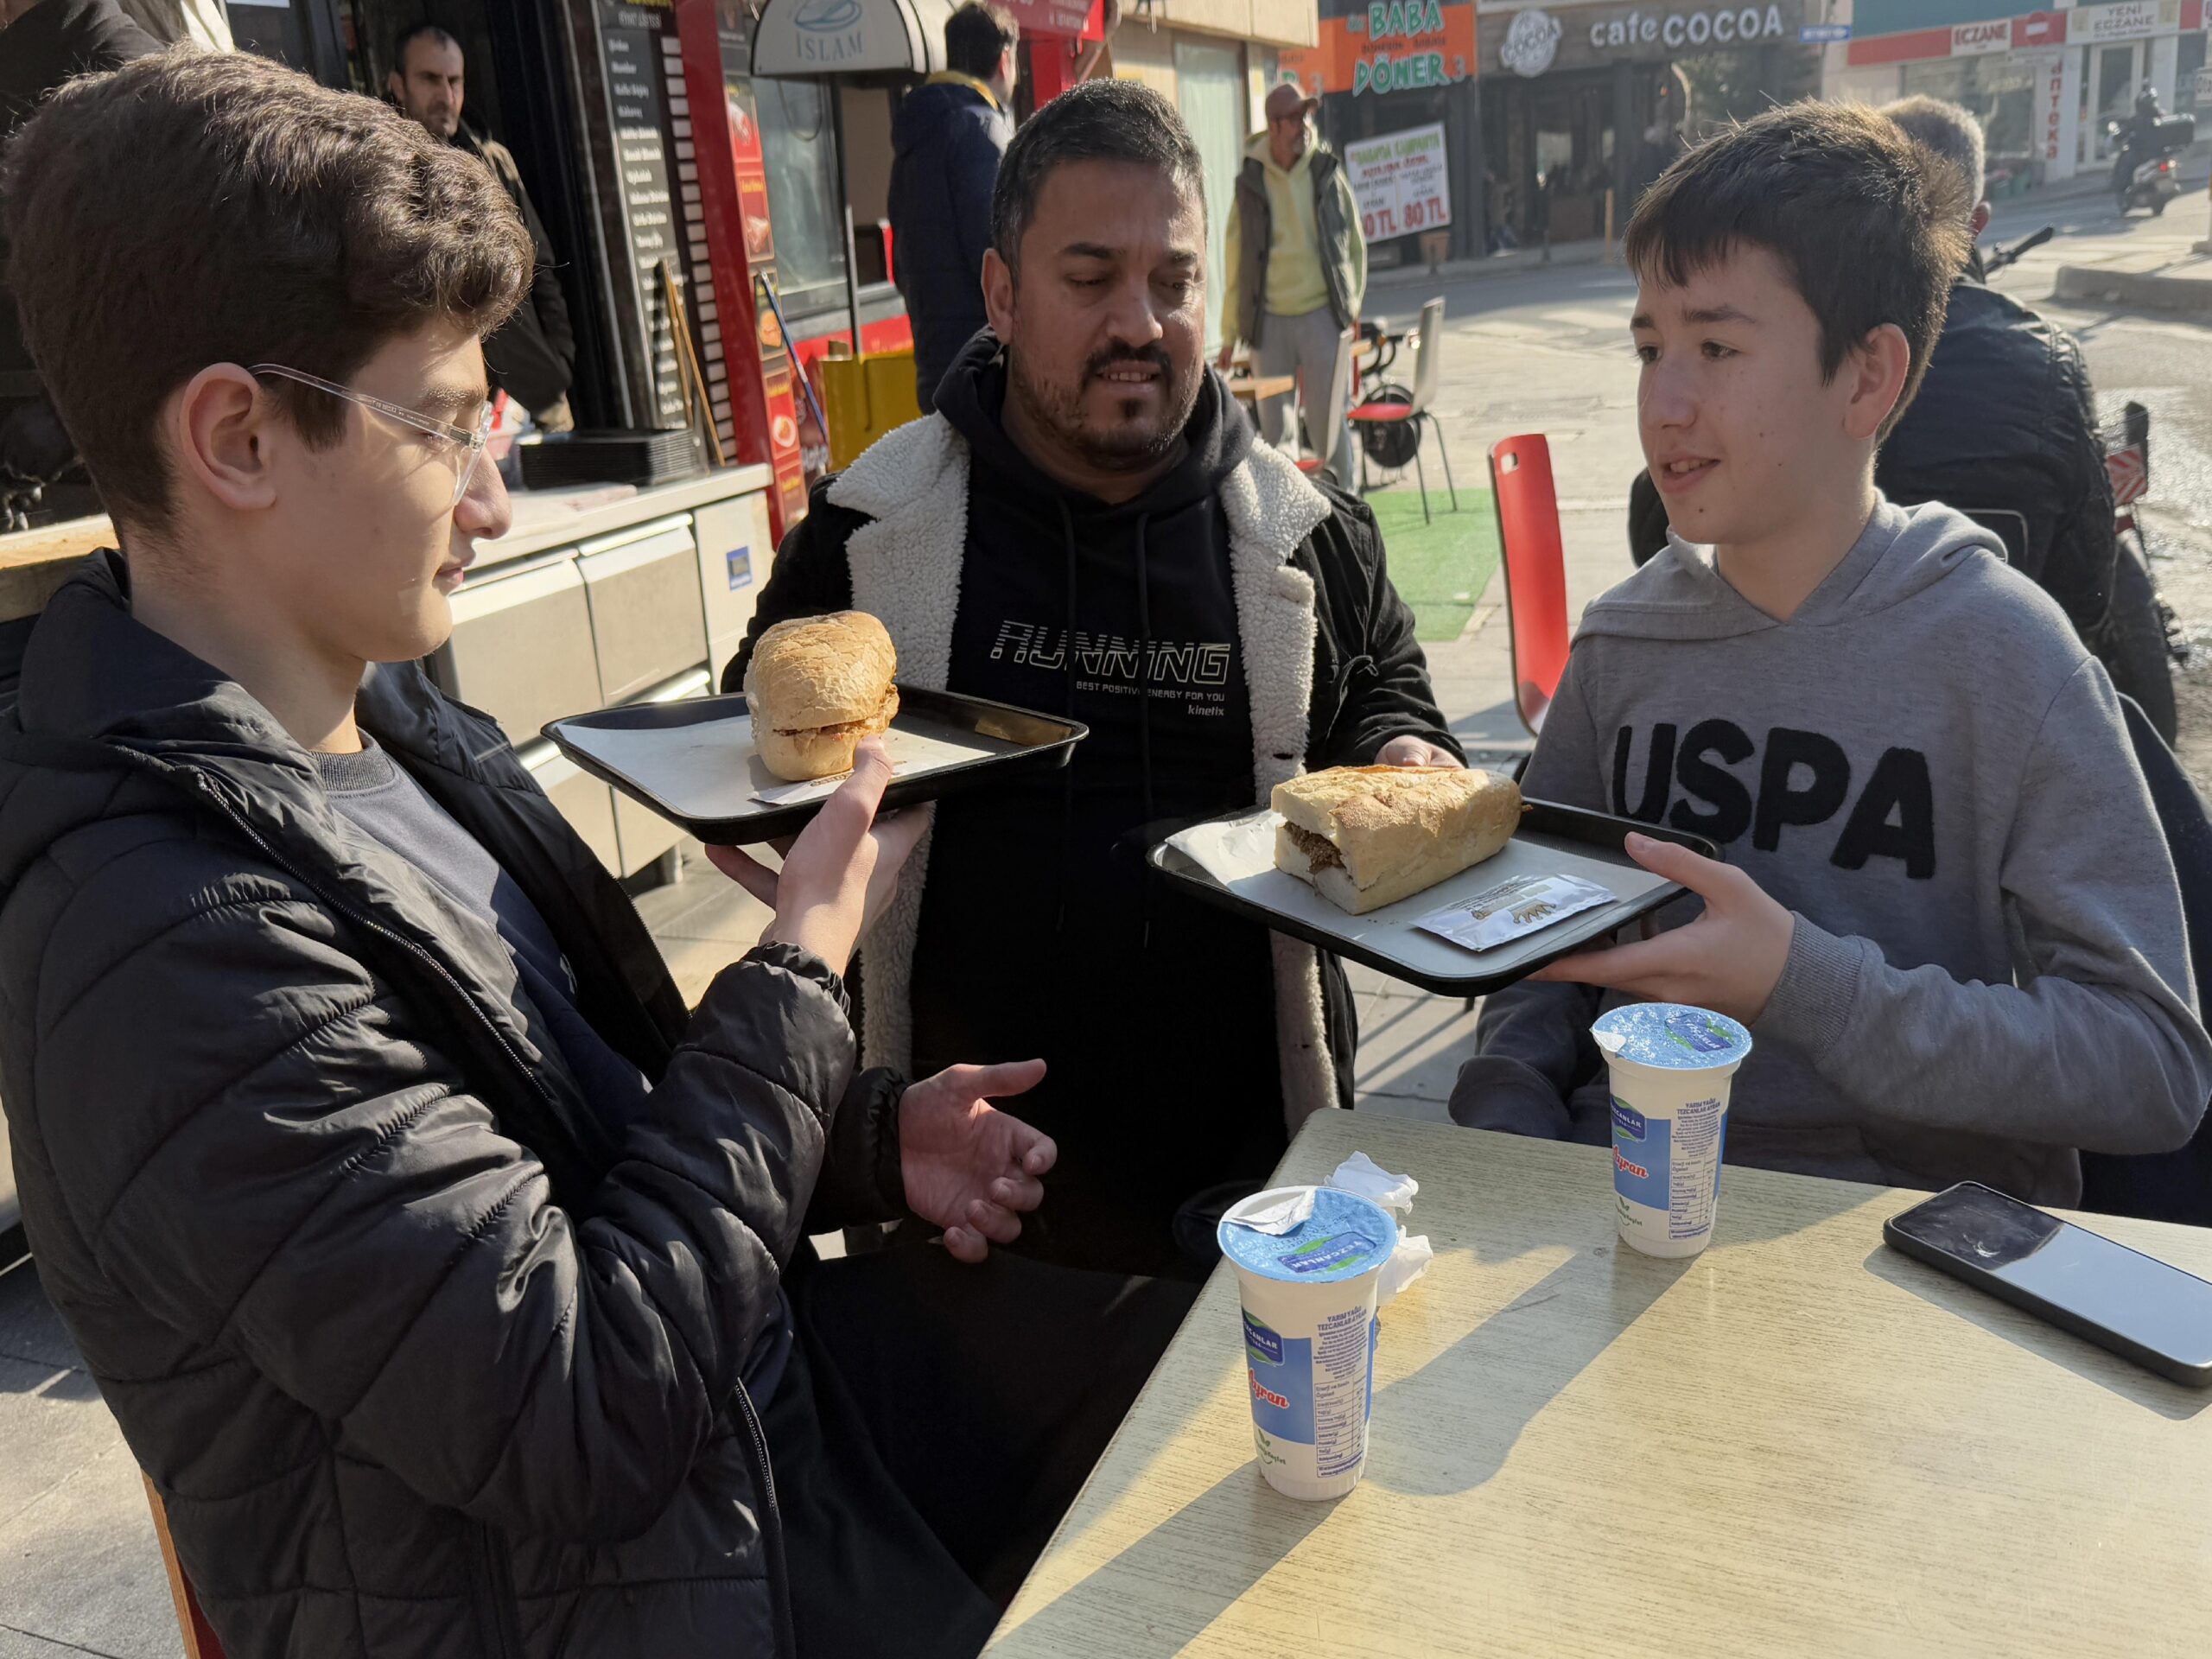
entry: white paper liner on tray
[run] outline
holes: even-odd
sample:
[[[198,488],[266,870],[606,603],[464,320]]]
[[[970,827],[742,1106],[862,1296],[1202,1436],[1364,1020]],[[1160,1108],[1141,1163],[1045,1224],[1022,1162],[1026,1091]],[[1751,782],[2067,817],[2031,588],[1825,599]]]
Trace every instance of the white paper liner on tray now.
[[[1607,931],[1638,901],[1669,884],[1618,852],[1523,830],[1493,858],[1393,905],[1356,917],[1339,909],[1304,882],[1274,868],[1275,813],[1262,808],[1250,813],[1194,825],[1169,837],[1166,844],[1190,858],[1237,898],[1384,958],[1412,973],[1441,980],[1503,975],[1556,952],[1562,940]],[[1619,901],[1490,950],[1474,952],[1417,929],[1420,918],[1466,899],[1514,875],[1573,874],[1611,889]]]
[[[569,725],[564,738],[693,821],[738,819],[832,793],[842,777],[788,785],[769,771],[753,747],[749,717],[738,715],[683,726],[638,727]],[[1020,751],[1022,745],[903,713],[886,734],[886,746],[896,775],[907,776]],[[797,792],[772,796],[765,791],[786,790]]]

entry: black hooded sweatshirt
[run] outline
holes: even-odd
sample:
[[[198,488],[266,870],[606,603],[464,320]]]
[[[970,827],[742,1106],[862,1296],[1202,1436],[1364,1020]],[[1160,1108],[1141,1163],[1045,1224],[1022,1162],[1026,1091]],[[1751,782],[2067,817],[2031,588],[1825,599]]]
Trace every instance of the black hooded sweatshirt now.
[[[912,975],[917,1076],[970,1057],[1046,1056],[1049,1077],[1020,1109],[1060,1144],[1058,1179],[1044,1228],[1110,1244],[1125,1263],[1138,1238],[1165,1243],[1166,1218],[1196,1188],[1268,1173],[1285,1144],[1267,933],[1158,885],[1143,861],[1148,847],[1174,826],[1250,804],[1255,786],[1252,735],[1219,482],[1244,460],[1254,436],[1242,410],[1206,375],[1177,463],[1139,498],[1115,506],[1062,489],[1037,470],[1002,430],[1005,360],[984,340],[941,384],[939,410],[972,448],[968,543],[951,655],[950,690],[1070,715],[1091,728],[1067,769],[941,804]],[[980,996],[964,964],[991,962],[995,994]]]

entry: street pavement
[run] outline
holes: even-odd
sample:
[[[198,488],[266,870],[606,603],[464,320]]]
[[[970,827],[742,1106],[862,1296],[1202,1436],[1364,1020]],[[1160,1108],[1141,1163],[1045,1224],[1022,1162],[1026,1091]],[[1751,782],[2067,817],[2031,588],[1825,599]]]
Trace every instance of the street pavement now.
[[[1459,478],[1480,480],[1488,446],[1508,435],[1539,431],[1549,437],[1560,497],[1571,613],[1627,573],[1624,501],[1640,461],[1634,416],[1636,372],[1626,328],[1634,285],[1599,249],[1576,249],[1549,266],[1386,274],[1370,297],[1370,313],[1409,321],[1432,293],[1447,300],[1438,417]],[[0,1274],[0,1659],[60,1659],[82,1654],[168,1659],[181,1651],[137,1473],[105,1408],[41,1295],[30,1268]],[[2145,510],[2163,589],[2203,644],[2197,664],[2179,677],[2183,757],[2202,785],[2212,782],[2212,326],[2108,305],[2050,302],[2060,265],[2178,266],[2208,231],[2203,161],[2197,161],[2191,194],[2158,219],[2118,219],[2108,197],[2031,198],[2003,207],[1989,239],[2006,244],[2049,222],[2061,236],[2000,278],[2000,285],[2082,337],[2101,402],[2113,414],[2131,397],[2153,410],[2152,493]],[[1361,1109],[1440,1120],[1474,1023],[1464,1005],[1356,970],[1363,1038],[1358,1068]],[[1505,765],[1529,746],[1513,709],[1500,581],[1495,578],[1459,639],[1427,647],[1440,705],[1477,760]],[[688,997],[696,997],[718,969],[758,937],[764,913],[694,856],[682,880],[640,904]]]

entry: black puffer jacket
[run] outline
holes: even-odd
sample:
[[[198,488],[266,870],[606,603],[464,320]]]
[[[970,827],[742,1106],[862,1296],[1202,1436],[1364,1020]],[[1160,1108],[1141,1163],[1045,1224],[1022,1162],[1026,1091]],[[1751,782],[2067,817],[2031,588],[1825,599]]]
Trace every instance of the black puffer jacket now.
[[[361,722],[525,888],[572,960],[586,1016],[656,1083],[645,1116],[620,1135],[595,1121],[558,1055],[534,1051],[516,1008],[514,965],[494,932],[335,816],[307,758],[240,688],[130,617],[121,558],[99,554],[54,597],[29,645],[16,712],[0,728],[0,1084],[39,1272],[170,1515],[181,1561],[233,1656],[761,1656],[791,1652],[766,1455],[738,1380],[803,1227],[891,1211],[895,1093],[875,1074],[848,1093],[854,1052],[841,983],[819,960],[787,946],[759,949],[721,975],[690,1021],[638,917],[484,717],[441,698],[412,667],[377,671],[362,693]],[[825,1155],[842,1178],[848,1213],[804,1215]]]
[[[1954,287],[1948,315],[1918,395],[1883,446],[1877,461],[1877,485],[1889,499],[1907,506],[1940,499],[2003,534],[2012,563],[2058,601],[2086,642],[2097,650],[2112,602],[2117,553],[2113,495],[2098,435],[2093,393],[2080,348],[2069,335],[2006,296],[1971,279]]]
[[[982,291],[982,258],[989,244],[991,202],[1000,160],[1012,137],[1013,122],[991,98],[965,77],[947,75],[933,78],[906,95],[894,118],[887,213],[893,227],[893,270],[912,327],[919,408],[930,413],[938,383],[970,339],[988,324]]]

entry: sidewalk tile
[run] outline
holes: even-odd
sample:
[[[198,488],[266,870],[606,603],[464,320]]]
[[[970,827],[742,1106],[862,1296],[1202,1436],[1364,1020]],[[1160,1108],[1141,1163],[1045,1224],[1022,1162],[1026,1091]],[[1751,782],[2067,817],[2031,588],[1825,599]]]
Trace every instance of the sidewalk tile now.
[[[118,1442],[111,1451],[86,1465],[0,1528],[0,1623],[112,1659],[178,1659],[183,1649],[139,1471],[128,1449]]]

